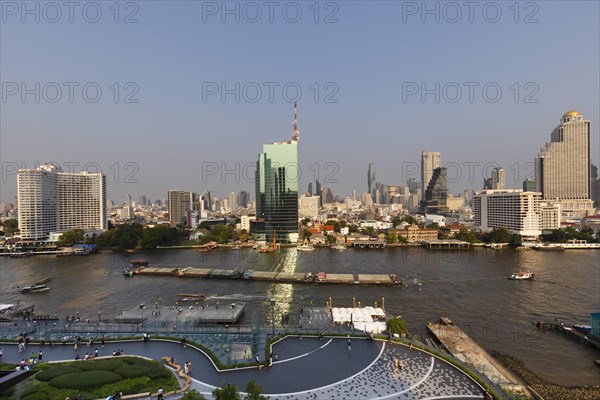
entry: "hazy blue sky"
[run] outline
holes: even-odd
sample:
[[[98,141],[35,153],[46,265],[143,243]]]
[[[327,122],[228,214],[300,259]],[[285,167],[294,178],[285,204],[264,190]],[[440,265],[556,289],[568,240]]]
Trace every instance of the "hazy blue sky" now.
[[[195,191],[214,190],[218,195],[246,189],[254,196],[253,165],[264,143],[291,138],[294,86],[302,89],[299,109],[301,192],[318,170],[324,185],[341,194],[366,191],[368,163],[377,162],[377,180],[389,184],[401,184],[410,176],[417,177],[421,150],[441,151],[443,163],[452,163],[448,174],[456,176],[456,166],[462,165],[461,177],[449,186],[455,194],[467,188],[481,189],[485,164],[496,163],[507,169],[507,186],[520,188],[522,180],[533,173],[531,163],[564,112],[574,108],[592,121],[592,161],[599,162],[598,126],[600,122],[599,1],[552,1],[530,2],[475,2],[472,11],[461,3],[426,3],[440,14],[422,14],[422,2],[380,1],[299,2],[272,2],[273,15],[265,2],[138,1],[120,3],[118,16],[112,2],[76,3],[70,23],[69,9],[59,3],[27,2],[32,9],[38,4],[39,15],[26,13],[21,2],[3,2],[0,36],[1,120],[2,201],[14,201],[16,190],[15,163],[31,167],[40,162],[72,163],[97,163],[109,179],[109,197],[122,203],[127,193],[161,199],[171,187]],[[232,90],[239,81],[239,103],[231,93],[222,101],[220,94],[209,94],[223,83]],[[408,93],[423,84],[432,90],[439,81],[439,97]],[[239,173],[202,177],[216,166],[234,170]],[[465,163],[479,163],[471,180]],[[40,82],[39,90],[22,97],[22,88],[36,91],[35,82]],[[68,82],[77,82],[70,103]],[[275,86],[272,103],[267,85]],[[94,104],[96,86],[103,92]],[[225,7],[240,14],[221,14]],[[287,98],[281,93],[284,85],[289,85]],[[470,102],[468,84],[475,88]],[[503,92],[494,103],[498,86]],[[262,87],[262,95],[257,97],[256,86]],[[81,90],[87,84],[87,99]],[[487,83],[487,98],[481,90]],[[60,99],[55,87],[62,87]]]

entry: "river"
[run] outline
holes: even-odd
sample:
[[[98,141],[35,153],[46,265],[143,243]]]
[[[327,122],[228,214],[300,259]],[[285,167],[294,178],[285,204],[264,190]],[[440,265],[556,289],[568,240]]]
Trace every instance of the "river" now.
[[[564,385],[599,385],[600,370],[592,361],[600,358],[600,353],[553,332],[540,332],[533,325],[534,321],[559,319],[569,323],[590,323],[590,313],[600,311],[600,250],[572,250],[561,252],[518,251],[511,249],[498,250],[479,248],[466,251],[433,251],[420,248],[390,248],[383,250],[360,251],[350,249],[343,252],[321,248],[313,253],[300,253],[293,249],[285,249],[275,254],[263,254],[247,249],[202,253],[192,250],[169,250],[129,253],[100,253],[85,257],[38,256],[20,259],[0,258],[0,303],[34,303],[39,314],[73,315],[77,312],[87,318],[111,317],[136,304],[175,304],[177,293],[202,293],[219,301],[244,300],[247,304],[242,323],[264,323],[271,310],[268,298],[276,298],[276,315],[289,313],[292,326],[302,304],[324,305],[330,296],[334,306],[351,306],[354,301],[371,305],[384,299],[387,313],[405,318],[413,335],[424,336],[426,323],[447,314],[487,350],[496,350],[522,359],[528,368],[549,381]],[[296,284],[143,276],[124,278],[121,273],[132,258],[148,258],[152,265],[233,268],[291,272],[386,273],[396,272],[407,284],[402,287]],[[21,294],[16,286],[28,285],[45,276],[52,276],[49,293]],[[505,278],[509,273],[526,269],[536,274],[535,281],[511,281]]]

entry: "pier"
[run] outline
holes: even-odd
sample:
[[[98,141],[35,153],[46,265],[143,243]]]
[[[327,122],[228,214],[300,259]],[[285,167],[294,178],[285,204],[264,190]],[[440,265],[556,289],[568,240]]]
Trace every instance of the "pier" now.
[[[589,334],[585,334],[576,330],[572,327],[566,326],[562,322],[558,321],[539,321],[534,324],[537,328],[545,331],[550,330],[557,331],[563,333],[565,336],[580,342],[581,343],[589,345],[600,351],[600,338],[597,338]]]
[[[344,274],[319,272],[317,275],[310,272],[302,273],[289,273],[273,271],[262,271],[248,270],[242,271],[238,269],[216,269],[198,268],[190,266],[184,267],[141,267],[134,270],[134,275],[174,276],[184,278],[225,279],[237,279],[247,281],[262,281],[288,283],[312,283],[335,284],[374,285],[388,285],[386,286],[399,285],[402,283],[396,274]]]
[[[530,396],[528,391],[518,378],[505,368],[465,333],[462,329],[449,319],[445,317],[441,317],[439,323],[427,323],[428,330],[450,354],[489,378],[493,382],[497,382],[500,387],[507,390],[520,392]]]
[[[386,243],[382,240],[355,240],[352,244],[353,247],[359,249],[381,249],[385,248]]]
[[[460,250],[465,249],[469,249],[471,244],[469,242],[452,239],[448,239],[446,240],[425,240],[423,243],[424,247],[431,250],[435,249],[438,250],[454,250],[458,249]]]
[[[149,320],[177,321],[175,328],[179,322],[183,325],[190,325],[213,324],[217,323],[222,324],[231,324],[236,323],[242,314],[245,308],[245,302],[233,302],[222,304],[217,303],[209,304],[198,304],[186,306],[179,305],[170,307],[164,306],[147,307],[143,304],[128,309],[124,311],[119,315],[115,317],[115,322],[130,324],[143,324]]]

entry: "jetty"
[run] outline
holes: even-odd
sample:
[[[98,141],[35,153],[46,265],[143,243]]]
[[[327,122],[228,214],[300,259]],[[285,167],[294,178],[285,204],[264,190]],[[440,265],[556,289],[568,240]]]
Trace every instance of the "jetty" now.
[[[578,331],[573,327],[567,326],[562,322],[557,320],[553,321],[539,321],[534,324],[539,329],[546,331],[550,330],[559,332],[566,336],[579,342],[585,344],[589,345],[600,351],[600,338],[594,336],[590,334],[586,334]]]
[[[389,274],[367,274],[347,273],[345,274],[320,272],[316,274],[309,272],[285,273],[287,272],[269,271],[242,270],[236,269],[221,269],[199,268],[190,266],[184,267],[154,267],[141,267],[134,270],[134,275],[170,276],[184,278],[225,279],[236,279],[244,281],[262,281],[288,283],[308,283],[331,284],[376,285],[385,285],[389,286],[398,285],[402,285],[401,281],[395,273]]]
[[[447,317],[441,317],[439,323],[428,323],[427,326],[429,331],[445,350],[452,355],[466,364],[471,366],[480,373],[484,375],[493,382],[497,382],[500,387],[509,391],[520,392],[531,397],[525,385],[512,373],[498,362],[472,339],[457,325]]]
[[[128,324],[142,324],[159,319],[165,321],[176,321],[182,325],[188,324],[195,324],[197,325],[218,323],[223,324],[232,324],[236,323],[243,313],[245,306],[245,302],[235,302],[222,304],[218,303],[205,304],[192,306],[165,306],[147,307],[143,304],[131,307],[125,310],[119,315],[114,318],[114,322]]]

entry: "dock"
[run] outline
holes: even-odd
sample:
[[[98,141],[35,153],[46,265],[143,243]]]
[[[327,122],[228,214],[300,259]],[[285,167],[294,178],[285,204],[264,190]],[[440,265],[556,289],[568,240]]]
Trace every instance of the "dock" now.
[[[222,304],[217,303],[185,306],[179,304],[176,306],[158,306],[147,307],[143,304],[138,306],[132,307],[124,311],[119,315],[114,318],[115,322],[121,323],[134,324],[147,323],[154,320],[171,321],[177,321],[182,324],[194,325],[218,323],[225,324],[234,324],[241,316],[245,308],[245,302],[234,302]]]
[[[498,382],[499,386],[506,390],[520,392],[529,395],[528,390],[516,376],[503,366],[473,340],[456,324],[446,317],[441,317],[439,323],[427,323],[428,330],[449,353],[466,364],[471,366],[480,373],[485,376],[493,382]]]
[[[310,272],[302,273],[291,273],[272,271],[262,271],[248,270],[242,271],[238,269],[221,269],[199,268],[191,266],[179,267],[140,267],[134,270],[134,275],[173,276],[183,278],[228,279],[238,279],[244,281],[263,281],[283,283],[309,283],[330,284],[375,285],[385,285],[390,286],[397,285],[401,285],[401,281],[396,274],[358,274],[344,273],[346,274],[320,272],[316,274]]]
[[[454,239],[446,239],[444,240],[427,240],[423,241],[423,246],[431,250],[467,250],[471,247],[471,243]]]
[[[566,326],[562,322],[558,321],[539,321],[534,324],[539,329],[546,331],[551,330],[557,331],[564,334],[564,335],[581,343],[589,345],[593,347],[597,350],[600,350],[600,338],[597,338],[590,334],[585,334],[576,330],[572,327]]]

